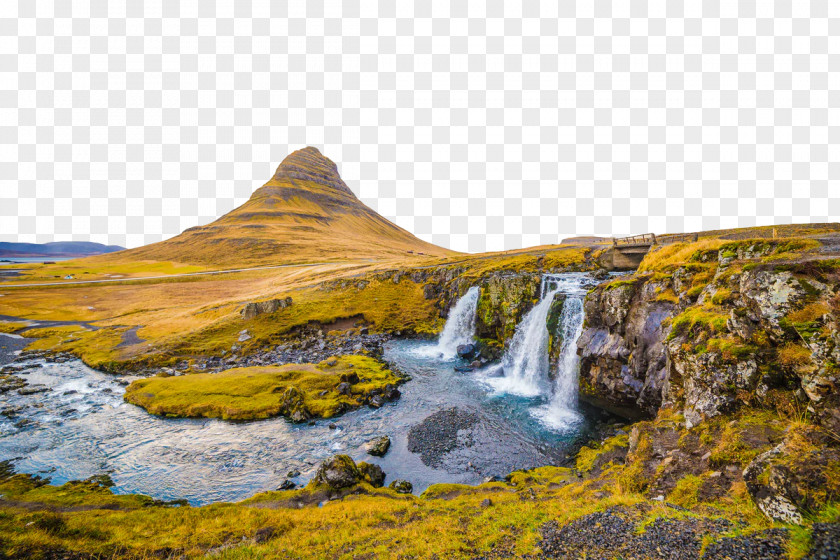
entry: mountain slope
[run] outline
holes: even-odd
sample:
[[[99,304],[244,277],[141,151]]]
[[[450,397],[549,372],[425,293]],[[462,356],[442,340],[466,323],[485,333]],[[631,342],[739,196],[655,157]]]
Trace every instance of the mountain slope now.
[[[210,224],[189,229],[173,239],[124,252],[116,257],[101,257],[103,262],[133,260],[172,261],[209,266],[233,266],[352,260],[384,260],[453,255],[452,251],[425,242],[387,220],[365,205],[356,197],[339,176],[336,164],[324,156],[313,146],[292,153],[280,164],[274,176],[243,205]]]

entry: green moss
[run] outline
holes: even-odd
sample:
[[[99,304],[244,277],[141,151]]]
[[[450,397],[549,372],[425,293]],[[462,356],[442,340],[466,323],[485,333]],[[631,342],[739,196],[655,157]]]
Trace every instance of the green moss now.
[[[722,288],[716,291],[710,300],[716,305],[722,305],[733,302],[732,293],[730,289]]]
[[[600,445],[596,447],[583,446],[576,457],[576,467],[579,471],[588,472],[593,468],[597,459],[607,453],[619,448],[628,448],[629,435],[624,434],[615,436],[606,440]]]
[[[108,487],[94,480],[68,482],[60,486],[49,485],[45,480],[25,474],[17,474],[0,481],[0,494],[5,500],[35,503],[55,507],[74,507],[85,506],[106,508],[110,507],[133,508],[145,507],[154,503],[153,499],[145,496],[137,495],[116,495],[111,492]]]
[[[698,502],[698,493],[703,484],[704,479],[699,476],[689,474],[684,476],[678,480],[674,488],[668,496],[669,502],[687,508],[692,508],[696,506]]]
[[[758,351],[758,347],[753,345],[744,343],[739,339],[729,337],[725,338],[714,338],[710,339],[703,345],[707,351],[715,352],[721,354],[725,361],[732,362],[738,361],[753,355]]]
[[[0,333],[15,333],[28,326],[28,322],[22,322],[0,321]]]
[[[548,466],[522,471],[516,471],[507,475],[506,480],[518,488],[523,488],[538,485],[561,484],[573,479],[573,474],[571,469],[562,467]]]
[[[728,315],[709,308],[701,307],[693,307],[686,310],[672,319],[672,328],[668,338],[670,340],[682,335],[713,334],[722,333],[726,331],[726,324],[728,319]]]
[[[232,420],[255,420],[281,415],[300,421],[310,417],[330,418],[345,409],[361,406],[366,396],[373,390],[400,383],[402,379],[373,359],[362,356],[343,356],[317,364],[293,364],[281,366],[238,368],[215,374],[196,374],[174,377],[144,379],[133,382],[126,390],[124,400],[142,407],[154,414],[178,417],[213,417]],[[353,384],[349,395],[340,394],[336,388],[343,378],[350,375],[358,376],[359,381]]]

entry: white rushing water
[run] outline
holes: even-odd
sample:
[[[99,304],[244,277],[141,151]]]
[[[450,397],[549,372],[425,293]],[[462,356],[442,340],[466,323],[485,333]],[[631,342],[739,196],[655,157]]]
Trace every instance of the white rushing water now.
[[[579,359],[577,353],[577,341],[583,329],[584,317],[583,301],[588,288],[597,283],[588,275],[569,273],[571,274],[546,276],[542,281],[545,287],[556,286],[558,291],[566,296],[558,328],[557,336],[563,336],[558,359],[550,401],[546,405],[533,409],[533,414],[546,425],[555,429],[566,430],[577,425],[581,420],[581,415],[577,410],[579,378]]]
[[[476,312],[479,295],[479,287],[471,287],[456,303],[450,310],[447,320],[436,345],[429,347],[418,349],[419,353],[429,356],[434,356],[449,359],[456,357],[458,345],[472,343],[475,333]]]
[[[538,304],[525,315],[517,327],[509,348],[503,357],[501,366],[504,376],[488,380],[499,391],[527,397],[534,397],[544,393],[547,388],[549,362],[547,350],[549,335],[546,325],[548,313],[558,289],[554,288],[545,293]]]
[[[543,276],[541,288],[542,299],[522,320],[503,359],[501,368],[504,376],[487,380],[496,390],[527,397],[548,396],[548,403],[533,409],[534,416],[551,428],[566,429],[578,423],[581,415],[576,411],[578,388],[578,360],[576,343],[582,331],[584,319],[583,299],[589,287],[598,283],[582,272]],[[550,333],[562,338],[556,371],[549,372],[547,317],[553,302],[558,295],[566,296],[556,333]]]

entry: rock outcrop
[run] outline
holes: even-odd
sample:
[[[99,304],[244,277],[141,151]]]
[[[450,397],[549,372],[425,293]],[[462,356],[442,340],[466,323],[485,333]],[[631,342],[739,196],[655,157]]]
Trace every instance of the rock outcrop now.
[[[713,249],[700,248],[681,263],[605,282],[585,297],[585,329],[579,340],[581,397],[630,417],[636,415],[659,416],[644,432],[638,423],[630,438],[627,462],[649,490],[667,492],[682,475],[696,476],[701,488],[721,488],[714,492],[725,493],[726,483],[742,481],[758,507],[772,519],[795,523],[840,495],[840,382],[840,264],[837,259],[798,259],[796,250],[814,244],[809,240],[728,243]],[[788,427],[787,432],[777,425],[769,436],[742,418],[746,411],[772,410]],[[702,450],[715,437],[725,438],[717,449]],[[716,422],[733,418],[723,428]]]
[[[291,297],[287,297],[282,299],[275,299],[258,302],[248,302],[240,312],[243,318],[247,320],[255,318],[260,315],[273,313],[281,309],[284,309],[292,305],[293,301]]]
[[[581,395],[601,406],[632,417],[641,414],[654,414],[662,403],[667,376],[666,365],[665,340],[668,330],[664,323],[673,316],[677,309],[675,303],[661,296],[669,290],[665,283],[642,277],[627,279],[621,279],[603,284],[587,296],[584,303],[585,317],[584,331],[578,341],[581,358]]]
[[[485,279],[479,284],[481,289],[477,308],[476,325],[476,333],[479,338],[496,340],[503,343],[512,337],[517,326],[523,317],[534,305],[539,300],[541,279],[539,274],[496,274]]]

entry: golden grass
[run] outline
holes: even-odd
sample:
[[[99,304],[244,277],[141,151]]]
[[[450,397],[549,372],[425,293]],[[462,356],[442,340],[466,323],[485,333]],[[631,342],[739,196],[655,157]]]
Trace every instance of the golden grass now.
[[[699,251],[716,250],[727,242],[720,239],[703,239],[696,242],[687,242],[656,246],[647,253],[639,267],[638,272],[668,271],[679,266],[683,265],[691,260],[691,257]]]
[[[344,408],[361,406],[361,398],[372,390],[400,382],[400,378],[372,358],[361,356],[342,356],[336,360],[313,364],[292,364],[281,366],[238,368],[216,373],[191,374],[177,377],[156,377],[134,381],[127,389],[124,397],[127,402],[140,406],[153,414],[177,417],[205,417],[232,420],[255,420],[293,413],[286,400],[287,390],[292,389],[303,397],[302,407],[307,416],[327,418],[334,416]],[[340,395],[336,389],[342,375],[354,373],[362,380],[354,384],[350,395]]]

